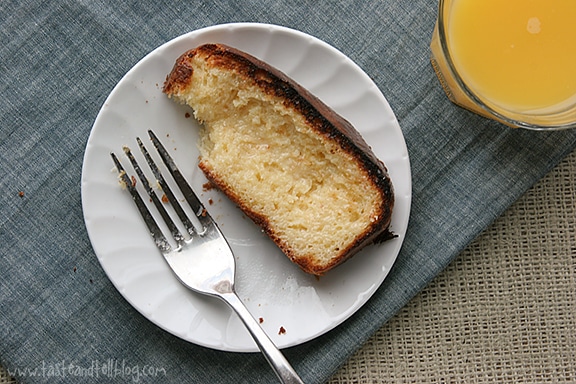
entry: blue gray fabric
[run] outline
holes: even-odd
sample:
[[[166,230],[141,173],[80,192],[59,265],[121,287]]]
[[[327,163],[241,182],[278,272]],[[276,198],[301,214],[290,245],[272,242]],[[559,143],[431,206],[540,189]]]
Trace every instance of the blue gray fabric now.
[[[3,0],[0,5],[0,362],[16,377],[27,383],[133,383],[274,383],[275,377],[260,354],[235,354],[206,349],[181,340],[161,330],[133,309],[113,287],[94,256],[83,222],[80,187],[83,152],[93,121],[108,94],[123,75],[149,51],[181,34],[210,25],[240,21],[273,23],[297,29],[326,41],[353,59],[374,79],[396,113],[408,145],[413,173],[413,207],[406,241],[391,274],[370,301],[342,325],[318,339],[284,351],[306,383],[324,383],[344,361],[436,275],[519,196],[576,146],[576,131],[544,133],[510,129],[454,106],[446,99],[429,63],[429,43],[436,15],[435,0],[326,1],[308,0],[263,2],[252,0],[200,2],[196,1],[73,1]]]

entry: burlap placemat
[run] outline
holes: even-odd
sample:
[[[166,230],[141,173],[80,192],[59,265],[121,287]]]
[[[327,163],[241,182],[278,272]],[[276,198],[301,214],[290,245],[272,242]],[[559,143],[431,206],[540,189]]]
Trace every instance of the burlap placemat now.
[[[330,384],[402,382],[434,383],[576,382],[576,294],[576,153],[575,151],[512,206],[457,258],[453,263],[376,334],[340,370],[331,380]],[[6,370],[0,366],[0,384],[16,384]]]
[[[576,244],[576,152],[574,152],[505,212],[441,274],[376,334],[340,370],[331,380],[331,384],[404,382],[433,383],[509,383],[576,382]]]

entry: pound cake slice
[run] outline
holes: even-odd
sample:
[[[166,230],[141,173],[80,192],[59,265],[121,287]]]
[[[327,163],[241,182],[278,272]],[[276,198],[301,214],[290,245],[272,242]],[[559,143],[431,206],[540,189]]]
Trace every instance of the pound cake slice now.
[[[386,168],[351,124],[301,86],[281,72],[249,54],[221,44],[206,44],[186,52],[178,59],[165,81],[163,91],[170,97],[191,107],[195,117],[202,125],[199,144],[200,154],[199,166],[209,180],[241,208],[279,247],[289,258],[310,274],[321,275],[347,259],[365,246],[392,237],[389,228],[394,201],[393,188]]]

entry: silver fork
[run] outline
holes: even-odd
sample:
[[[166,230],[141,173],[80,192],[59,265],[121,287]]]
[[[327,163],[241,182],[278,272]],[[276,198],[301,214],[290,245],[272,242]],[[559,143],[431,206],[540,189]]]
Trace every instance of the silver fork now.
[[[122,181],[126,186],[138,208],[158,248],[180,282],[193,291],[222,299],[237,313],[282,383],[303,383],[291,365],[263,330],[244,305],[234,290],[235,258],[226,240],[217,226],[182,175],[171,157],[152,131],[148,131],[151,140],[177,185],[199,221],[199,228],[196,228],[172,192],[165,179],[141,140],[137,138],[137,142],[161,189],[169,201],[182,224],[186,229],[187,235],[182,234],[168,213],[128,147],[123,148],[139,178],[146,189],[150,198],[159,212],[170,232],[176,247],[166,238],[135,187],[133,180],[126,172],[115,154],[111,155]]]

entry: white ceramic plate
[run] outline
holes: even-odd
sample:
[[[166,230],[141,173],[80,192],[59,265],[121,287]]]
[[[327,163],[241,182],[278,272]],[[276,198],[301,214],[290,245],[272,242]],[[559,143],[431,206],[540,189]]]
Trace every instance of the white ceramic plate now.
[[[213,26],[183,35],[154,50],[131,69],[109,95],[96,120],[87,143],[82,172],[82,200],[86,227],[98,259],[109,278],[126,300],[148,319],[174,335],[194,343],[219,350],[248,352],[258,350],[240,321],[223,302],[188,291],[178,282],[155,247],[127,191],[120,188],[110,155],[111,150],[121,154],[123,145],[131,145],[136,152],[135,137],[147,138],[146,131],[152,128],[169,149],[178,165],[197,191],[229,241],[237,259],[236,287],[239,295],[255,317],[263,319],[262,326],[278,346],[282,348],[306,342],[336,327],[361,307],[381,284],[396,259],[405,235],[411,203],[411,177],[408,154],[402,133],[392,110],[378,88],[360,68],[340,52],[322,41],[298,31],[272,25],[242,23]],[[399,237],[380,245],[370,246],[320,279],[303,273],[281,253],[271,241],[227,199],[217,191],[203,191],[202,185],[207,181],[197,167],[197,122],[186,114],[191,110],[168,99],[160,90],[178,55],[207,41],[224,43],[248,52],[282,70],[350,121],[360,132],[389,170],[395,189],[396,201],[391,228]],[[279,335],[281,326],[286,332]]]

